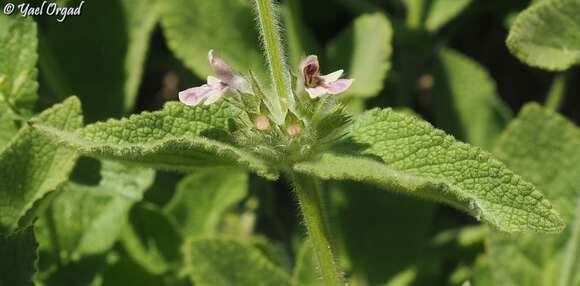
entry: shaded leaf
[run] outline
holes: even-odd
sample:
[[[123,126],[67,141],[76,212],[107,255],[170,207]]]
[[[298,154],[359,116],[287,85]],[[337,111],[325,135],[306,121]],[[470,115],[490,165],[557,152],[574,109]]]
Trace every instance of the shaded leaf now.
[[[317,268],[314,253],[310,241],[306,240],[300,247],[297,254],[296,261],[292,277],[294,285],[313,286],[320,285],[322,282],[320,278],[320,274],[317,272]]]
[[[55,143],[50,139],[45,137],[29,126],[22,127],[17,135],[0,155],[0,209],[0,231],[10,231],[17,227],[19,221],[33,205],[35,202],[67,180],[77,158],[76,152]],[[31,124],[41,124],[71,132],[82,126],[82,119],[79,100],[75,97],[71,97],[60,104],[55,105],[31,120]]]
[[[82,17],[68,17],[61,23],[50,17],[46,17],[40,26],[40,67],[44,79],[51,92],[58,98],[74,94],[79,96],[83,104],[87,121],[92,122],[113,116],[118,117],[132,110],[136,99],[151,34],[159,16],[155,0],[104,0],[102,1],[84,1],[82,9]],[[68,1],[67,6],[79,7],[81,1]],[[71,41],[72,36],[75,40]]]
[[[213,71],[208,62],[207,54],[210,49],[214,49],[219,56],[223,58],[236,70],[240,72],[246,72],[251,69],[261,75],[265,75],[264,70],[265,63],[262,55],[253,13],[252,12],[251,2],[242,0],[169,0],[162,3],[163,11],[161,21],[169,47],[184,64],[201,78],[205,79],[208,75],[213,75]],[[220,19],[219,24],[215,24],[215,19]]]
[[[34,230],[34,226],[32,225],[9,235],[0,234],[0,285],[29,286],[33,286],[33,276],[37,270],[36,263],[38,255],[37,252],[38,245],[35,239]]]
[[[499,141],[496,151],[497,156],[506,162],[509,167],[517,171],[539,187],[546,190],[546,194],[567,223],[568,227],[559,235],[521,234],[509,236],[495,232],[490,232],[488,247],[490,263],[497,285],[580,285],[580,190],[578,186],[580,179],[580,129],[560,115],[544,109],[535,104],[529,104],[510,125]]]
[[[185,237],[196,237],[206,235],[212,235],[216,233],[220,220],[225,212],[235,204],[239,202],[247,195],[248,189],[248,177],[246,172],[240,171],[210,171],[192,174],[179,182],[176,193],[169,203],[165,206],[165,211],[176,223]]]
[[[102,181],[96,186],[89,186],[70,182],[63,186],[61,191],[54,198],[48,208],[40,215],[38,236],[39,238],[41,251],[47,253],[47,259],[51,255],[56,256],[55,259],[62,259],[65,261],[77,261],[84,256],[97,255],[110,249],[116,241],[123,230],[127,227],[129,211],[133,204],[142,199],[143,193],[152,183],[154,174],[152,170],[135,167],[128,167],[118,163],[104,161],[101,170]]]
[[[547,0],[533,5],[519,14],[511,28],[506,43],[511,52],[522,61],[531,66],[549,70],[563,70],[567,69],[573,65],[580,63],[580,29],[580,3],[576,0]]]
[[[391,67],[390,59],[392,52],[392,36],[393,32],[388,18],[382,13],[375,13],[360,16],[356,18],[353,24],[349,29],[345,31],[327,46],[327,51],[329,68],[328,72],[340,69],[344,69],[348,78],[354,78],[355,80],[351,88],[347,91],[346,96],[369,97],[375,96],[382,90],[386,76]]]
[[[275,286],[292,285],[290,277],[281,270],[277,268],[261,254],[258,250],[239,242],[233,240],[215,239],[195,239],[187,242],[183,249],[185,260],[185,270],[190,276],[193,282],[197,285],[219,286],[224,285],[256,286],[269,285]]]
[[[429,202],[395,195],[367,185],[351,182],[342,182],[329,187],[332,191],[330,207],[334,224],[344,247],[344,254],[348,259],[352,274],[356,279],[364,281],[369,285],[383,285],[392,280],[399,280],[403,278],[395,279],[399,274],[418,265],[423,261],[428,260],[426,256],[428,246],[425,242],[428,238],[428,232],[433,213],[433,204]],[[418,285],[418,272],[416,268],[412,277],[413,285]],[[429,284],[438,285],[432,278]],[[350,168],[357,168],[355,164]]]
[[[139,204],[131,210],[130,217],[130,225],[124,231],[121,238],[121,241],[125,249],[135,262],[143,267],[147,272],[155,274],[162,274],[177,266],[181,262],[181,258],[179,248],[182,244],[182,240],[173,223],[163,213],[161,209],[151,204]]]
[[[439,29],[452,20],[468,7],[472,0],[433,0],[430,4],[429,10],[428,10],[425,22],[425,28],[429,31],[435,31]]]
[[[459,139],[486,149],[491,149],[496,139],[512,117],[511,111],[501,100],[497,95],[496,86],[494,81],[484,68],[474,61],[456,51],[449,49],[443,49],[439,54],[439,60],[435,78],[434,101],[437,124],[447,131],[453,134]]]

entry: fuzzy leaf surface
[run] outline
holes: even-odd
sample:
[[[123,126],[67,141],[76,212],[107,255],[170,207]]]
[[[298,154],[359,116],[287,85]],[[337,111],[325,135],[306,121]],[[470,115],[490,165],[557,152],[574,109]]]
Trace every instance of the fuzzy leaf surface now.
[[[111,120],[89,125],[75,133],[67,132],[44,126],[36,126],[47,135],[54,137],[84,154],[93,157],[133,163],[146,167],[182,171],[186,172],[203,168],[217,168],[243,166],[261,175],[271,179],[277,178],[277,171],[254,155],[227,143],[201,136],[213,132],[224,133],[229,119],[239,115],[239,110],[232,107],[222,100],[221,103],[204,106],[190,107],[180,103],[172,102],[166,104],[163,110],[155,112],[145,112],[141,114],[118,120]]]
[[[127,227],[130,208],[143,197],[143,192],[152,184],[154,175],[153,170],[136,167],[128,167],[118,163],[103,161],[101,171],[101,180],[97,186],[84,185],[72,182],[66,183],[52,201],[50,205],[40,216],[39,225],[39,238],[41,250],[71,260],[77,260],[84,256],[95,255],[108,250],[115,242],[123,230]]]
[[[370,97],[375,96],[383,89],[384,81],[391,66],[390,58],[392,53],[392,39],[393,33],[391,25],[385,14],[381,13],[374,13],[360,16],[354,20],[354,23],[327,46],[329,70],[323,72],[328,73],[340,69],[344,69],[347,78],[354,78],[355,80],[352,86],[345,95],[349,95],[359,97]]]
[[[78,155],[75,152],[47,138],[29,126],[25,126],[19,130],[17,135],[0,155],[0,215],[0,231],[10,231],[17,227],[19,219],[25,215],[35,202],[67,180],[69,172],[73,167]],[[31,120],[32,125],[40,123],[53,128],[57,128],[71,132],[82,126],[82,117],[80,107],[80,103],[77,98],[72,97],[59,104],[55,105]]]
[[[522,61],[528,65],[548,70],[565,70],[576,64],[580,63],[580,13],[580,2],[576,0],[546,0],[533,5],[518,15],[510,30],[507,40],[507,45],[511,52]]]
[[[0,106],[8,103],[15,112],[30,114],[37,99],[37,91],[38,89],[36,64],[38,59],[37,50],[38,43],[37,38],[37,28],[35,22],[31,19],[25,19],[18,17],[12,17],[1,14],[0,19],[0,54]]]
[[[374,183],[392,190],[398,190],[448,203],[488,222],[503,231],[511,232],[531,230],[545,232],[560,232],[563,227],[563,222],[548,200],[532,185],[508,169],[499,161],[480,149],[457,141],[451,136],[423,121],[413,116],[395,112],[391,109],[375,109],[365,113],[355,120],[350,133],[355,142],[364,146],[363,155],[378,156],[383,162],[362,158],[327,155],[311,166],[297,165],[299,171],[307,171],[324,179],[346,179]]]
[[[183,179],[177,186],[176,192],[171,200],[165,207],[165,211],[179,227],[184,237],[194,237],[202,235],[208,236],[216,233],[220,219],[227,209],[240,201],[247,195],[248,189],[248,176],[246,172],[240,171],[211,171],[195,173]]]
[[[488,247],[491,267],[497,285],[542,285],[575,286],[580,285],[580,193],[579,187],[580,179],[580,129],[562,116],[542,108],[536,104],[528,104],[517,118],[513,121],[500,139],[495,153],[510,167],[542,189],[546,190],[546,196],[553,202],[554,206],[561,214],[567,225],[563,232],[557,235],[525,233],[509,236],[493,231],[489,233]]]
[[[0,234],[0,285],[32,286],[35,285],[33,281],[33,276],[37,269],[36,264],[38,256],[38,245],[35,238],[34,230],[34,226],[32,225],[9,235]]]
[[[461,140],[491,150],[496,139],[512,117],[511,111],[501,100],[497,95],[496,86],[494,81],[483,66],[458,52],[450,49],[444,49],[439,53],[438,66],[435,75],[434,102],[436,119],[438,125]]]
[[[258,250],[250,246],[234,240],[214,239],[196,239],[186,242],[183,249],[185,260],[185,271],[190,275],[191,279],[196,285],[207,286],[235,285],[246,286],[276,286],[293,285],[289,276],[280,269],[275,266]]]

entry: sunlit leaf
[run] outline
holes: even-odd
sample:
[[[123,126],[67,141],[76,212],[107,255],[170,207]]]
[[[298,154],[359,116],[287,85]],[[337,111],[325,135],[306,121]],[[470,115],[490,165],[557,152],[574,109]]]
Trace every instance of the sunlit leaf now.
[[[77,154],[64,146],[56,144],[53,140],[44,136],[29,126],[24,126],[0,155],[0,215],[0,231],[10,231],[17,227],[19,221],[33,205],[37,201],[49,192],[55,189],[65,181],[77,158]],[[43,124],[52,128],[58,128],[71,132],[82,126],[82,119],[79,100],[72,97],[54,106],[31,120],[32,124]]]
[[[532,5],[518,16],[511,27],[509,35],[507,39],[507,45],[512,53],[522,61],[527,64],[536,67],[549,70],[564,70],[569,68],[573,65],[580,63],[580,13],[580,2],[573,0],[548,0]]]

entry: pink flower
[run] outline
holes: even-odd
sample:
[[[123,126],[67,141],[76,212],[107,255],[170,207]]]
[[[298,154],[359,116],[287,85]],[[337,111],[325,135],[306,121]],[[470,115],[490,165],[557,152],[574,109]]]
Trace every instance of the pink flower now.
[[[220,58],[213,55],[213,50],[210,50],[208,54],[209,61],[213,68],[217,77],[209,76],[207,78],[207,84],[200,86],[187,89],[178,93],[179,99],[182,103],[191,106],[195,106],[203,101],[205,106],[211,104],[218,100],[231,89],[245,93],[252,93],[248,81],[243,77],[235,73],[227,63]]]
[[[352,79],[340,79],[344,71],[340,70],[334,72],[327,75],[320,75],[318,58],[314,55],[310,55],[301,63],[301,71],[303,78],[305,89],[307,91],[311,98],[316,98],[326,94],[338,94],[344,92],[350,87],[354,80]]]

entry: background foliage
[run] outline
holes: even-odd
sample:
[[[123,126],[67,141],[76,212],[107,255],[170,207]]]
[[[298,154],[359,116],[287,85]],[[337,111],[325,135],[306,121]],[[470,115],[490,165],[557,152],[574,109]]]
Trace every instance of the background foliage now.
[[[205,123],[195,121],[201,115],[174,102],[178,91],[202,83],[210,72],[206,52],[213,48],[239,71],[256,70],[258,78],[266,76],[250,0],[102,0],[86,2],[82,15],[58,24],[53,17],[26,18],[0,15],[0,285],[306,285],[319,285],[310,247],[286,181],[274,184],[243,171],[192,171],[191,165],[208,155],[198,150],[189,164],[162,166],[189,172],[175,173],[127,166],[114,162],[106,141],[124,137],[126,130],[94,125],[78,139],[80,148],[103,153],[100,160],[80,156],[38,133],[28,125],[35,122],[72,132],[84,124],[159,109],[161,113],[146,113],[122,122],[132,124],[140,118],[162,123],[165,131],[198,134]],[[289,63],[295,67],[305,54],[318,54],[326,73],[342,67],[356,82],[342,99],[354,115],[372,107],[390,107],[422,118],[456,137],[498,157],[503,163],[543,190],[569,226],[560,235],[532,234],[505,235],[453,208],[393,193],[378,192],[376,184],[355,184],[350,180],[324,183],[324,195],[340,262],[351,285],[461,285],[468,280],[474,285],[580,285],[580,233],[580,129],[580,86],[578,65],[580,57],[580,3],[575,0],[504,1],[438,0],[284,0],[280,8]],[[224,166],[236,161],[269,178],[279,175],[248,154],[238,153],[210,163]],[[207,107],[205,121],[217,126],[227,126],[226,116],[214,105]],[[175,111],[192,121],[187,131],[176,129]],[[396,150],[373,150],[373,154],[387,161]],[[304,165],[304,171],[324,173],[324,166]],[[113,152],[135,155],[137,150],[124,146]],[[133,139],[139,137],[147,126],[137,126]],[[488,198],[477,197],[471,204],[486,204]],[[359,123],[360,138],[364,139],[364,124]],[[365,168],[368,162],[354,162]],[[74,6],[75,1],[59,1]]]

